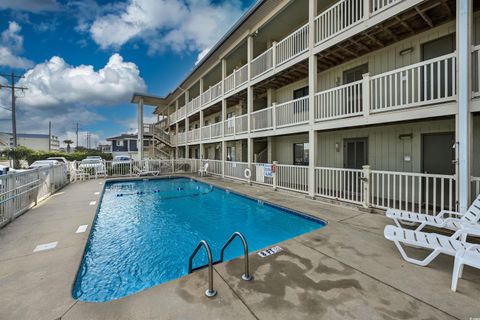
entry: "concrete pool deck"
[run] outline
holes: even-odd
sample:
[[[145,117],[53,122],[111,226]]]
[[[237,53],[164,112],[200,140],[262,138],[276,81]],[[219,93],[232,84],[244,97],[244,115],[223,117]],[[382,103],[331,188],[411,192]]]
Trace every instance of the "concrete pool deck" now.
[[[254,281],[248,282],[240,280],[244,259],[237,259],[214,266],[214,285],[219,294],[213,299],[205,298],[206,280],[206,269],[118,300],[104,303],[87,303],[74,300],[71,296],[72,285],[80,262],[103,186],[102,179],[71,184],[0,230],[0,319],[263,319],[468,319],[480,317],[480,271],[466,266],[456,294],[450,291],[453,257],[441,256],[428,267],[420,267],[404,262],[392,242],[383,239],[383,227],[392,222],[381,215],[364,212],[357,209],[307,199],[302,195],[210,177],[203,179],[211,183],[322,218],[330,224],[326,227],[278,244],[285,250],[263,259],[254,253],[249,256]],[[36,245],[58,242],[55,248],[47,251],[33,252]],[[75,233],[79,225],[89,225],[85,233]]]

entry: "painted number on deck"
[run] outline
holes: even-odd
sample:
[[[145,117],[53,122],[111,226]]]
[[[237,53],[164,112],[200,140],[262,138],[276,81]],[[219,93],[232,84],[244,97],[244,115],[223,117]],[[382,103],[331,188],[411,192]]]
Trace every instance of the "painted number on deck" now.
[[[283,251],[282,247],[276,246],[271,248],[258,252],[258,255],[262,257],[262,258],[265,257],[272,255],[281,251]]]

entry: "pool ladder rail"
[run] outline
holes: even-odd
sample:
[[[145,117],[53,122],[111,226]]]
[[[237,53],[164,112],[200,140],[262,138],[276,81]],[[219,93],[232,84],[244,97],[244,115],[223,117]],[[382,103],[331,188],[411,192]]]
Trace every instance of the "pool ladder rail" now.
[[[232,242],[237,236],[242,242],[243,247],[244,251],[244,274],[240,277],[245,281],[249,281],[253,279],[249,271],[248,248],[247,242],[244,236],[239,232],[234,232],[221,249],[220,260],[213,262],[212,257],[210,246],[208,244],[205,240],[201,240],[191,255],[189,259],[188,273],[208,267],[208,288],[205,292],[206,297],[214,297],[217,293],[213,286],[213,265],[216,264],[224,262],[224,253],[226,249]],[[203,246],[207,252],[208,263],[204,265],[198,267],[192,268],[193,259]]]

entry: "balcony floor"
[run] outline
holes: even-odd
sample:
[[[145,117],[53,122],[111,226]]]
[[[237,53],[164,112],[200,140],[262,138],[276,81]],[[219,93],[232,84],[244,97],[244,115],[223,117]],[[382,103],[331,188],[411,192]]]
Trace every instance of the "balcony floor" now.
[[[211,178],[206,178],[208,182],[320,217],[330,222],[325,228],[291,239],[280,244],[284,251],[265,258],[252,253],[250,262],[255,281],[247,283],[239,279],[243,262],[241,258],[215,266],[214,283],[219,295],[210,300],[203,295],[206,285],[206,269],[119,300],[103,303],[87,303],[71,299],[71,289],[97,206],[88,204],[100,198],[93,193],[102,190],[101,180],[71,184],[52,197],[0,230],[0,299],[3,303],[0,312],[0,319],[268,319],[382,319],[386,318],[419,319],[442,319],[479,317],[480,271],[465,267],[464,279],[460,280],[457,293],[451,293],[450,288],[453,258],[441,256],[429,267],[420,267],[405,263],[392,243],[383,238],[383,228],[389,221],[381,215],[363,212],[356,209],[306,199],[300,195]],[[52,250],[32,254],[35,245],[58,241],[58,246]],[[77,226],[88,223],[87,233],[75,234]]]

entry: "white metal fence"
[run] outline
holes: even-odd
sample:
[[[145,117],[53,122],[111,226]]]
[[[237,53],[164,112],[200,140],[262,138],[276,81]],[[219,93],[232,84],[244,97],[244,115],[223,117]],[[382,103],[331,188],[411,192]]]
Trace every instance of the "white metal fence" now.
[[[322,197],[360,204],[364,204],[364,199],[363,170],[359,169],[329,168],[323,167],[315,167],[315,194]]]
[[[21,172],[15,172],[0,176],[0,227],[10,222],[33,206],[39,201],[47,197],[68,183],[67,174],[67,168],[63,165],[29,170]]]

